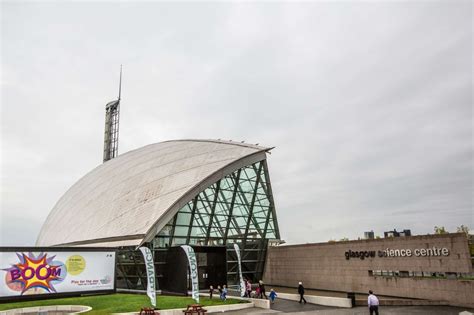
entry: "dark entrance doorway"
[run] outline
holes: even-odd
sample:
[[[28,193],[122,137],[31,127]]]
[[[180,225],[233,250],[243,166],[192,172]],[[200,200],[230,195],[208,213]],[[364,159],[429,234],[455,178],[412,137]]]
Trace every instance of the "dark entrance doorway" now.
[[[220,285],[226,284],[227,267],[226,254],[226,246],[192,246],[196,255],[198,270],[199,290],[207,290],[211,284],[215,288]],[[191,290],[191,282],[189,276],[189,269],[187,256],[183,249],[179,247],[172,247],[167,252],[165,269],[166,271],[163,276],[163,284],[161,288],[163,293],[168,294],[178,294],[187,295],[188,290]]]
[[[225,246],[212,247],[206,246],[194,246],[193,248],[196,254],[198,264],[199,286],[200,290],[207,289],[212,285],[215,289],[219,285],[227,284],[227,271],[226,250]]]

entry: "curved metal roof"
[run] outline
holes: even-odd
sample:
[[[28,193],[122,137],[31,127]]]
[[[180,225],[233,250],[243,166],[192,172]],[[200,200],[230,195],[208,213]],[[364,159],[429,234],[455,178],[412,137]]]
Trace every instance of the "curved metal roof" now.
[[[61,198],[53,208],[42,227],[36,242],[37,246],[73,245],[94,246],[117,246],[138,245],[151,239],[173,216],[178,210],[200,192],[221,178],[242,167],[265,159],[269,148],[237,142],[214,140],[176,140],[153,144],[125,153],[95,168],[72,186]]]

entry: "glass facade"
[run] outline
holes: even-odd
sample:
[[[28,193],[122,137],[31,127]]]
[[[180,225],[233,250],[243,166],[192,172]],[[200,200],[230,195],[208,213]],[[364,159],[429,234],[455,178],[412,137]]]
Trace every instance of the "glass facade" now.
[[[227,273],[227,284],[232,285],[238,283],[238,270],[237,257],[233,247],[235,243],[239,245],[241,253],[243,276],[254,282],[262,278],[268,240],[280,238],[267,165],[264,160],[240,169],[222,178],[200,193],[183,207],[175,215],[148,245],[153,250],[155,257],[155,271],[160,285],[166,261],[166,254],[170,247],[187,244],[195,247],[220,246],[226,248]],[[140,252],[125,248],[119,251],[118,264],[117,286],[121,288],[136,289],[146,289],[146,274]]]

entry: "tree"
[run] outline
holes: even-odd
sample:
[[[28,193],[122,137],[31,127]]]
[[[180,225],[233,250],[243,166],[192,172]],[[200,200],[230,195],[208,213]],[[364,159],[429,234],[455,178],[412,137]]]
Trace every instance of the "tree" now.
[[[468,235],[469,237],[469,231],[470,231],[469,227],[465,226],[466,225],[462,225],[458,227],[457,228],[457,232],[460,233],[465,233],[467,237]]]
[[[342,237],[344,238],[340,239],[340,241],[348,241],[350,240],[346,237]]]
[[[445,228],[444,226],[435,226],[434,228],[435,234],[446,234],[448,233]]]

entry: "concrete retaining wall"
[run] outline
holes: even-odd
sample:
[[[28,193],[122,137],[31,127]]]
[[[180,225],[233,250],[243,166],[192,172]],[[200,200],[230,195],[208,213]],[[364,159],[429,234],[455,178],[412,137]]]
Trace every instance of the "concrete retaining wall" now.
[[[30,307],[13,309],[4,311],[0,311],[0,315],[8,315],[28,313],[32,313],[37,312],[35,313],[44,312],[58,312],[56,311],[64,312],[68,312],[68,314],[78,314],[87,312],[93,309],[89,306],[75,305],[58,305],[56,306],[48,306]]]
[[[435,306],[450,305],[445,301],[424,300],[410,299],[399,299],[393,298],[395,299],[380,299],[379,301],[381,306]],[[368,306],[367,299],[360,300],[362,299],[356,299],[356,306]]]
[[[243,300],[248,301],[254,304],[254,307],[266,309],[270,309],[270,301],[266,299],[262,299],[248,298],[237,296],[228,296],[229,298],[239,300]],[[201,296],[209,297],[209,293],[199,293],[200,297]],[[238,291],[233,291],[236,292]]]
[[[347,298],[329,297],[324,296],[304,295],[305,299],[308,303],[327,306],[347,308],[352,308],[351,300]],[[301,300],[299,294],[278,293],[277,299],[278,298],[295,301]]]
[[[270,301],[265,299],[259,299],[247,298],[247,300],[251,301],[254,305],[255,307],[265,309],[270,309]]]

